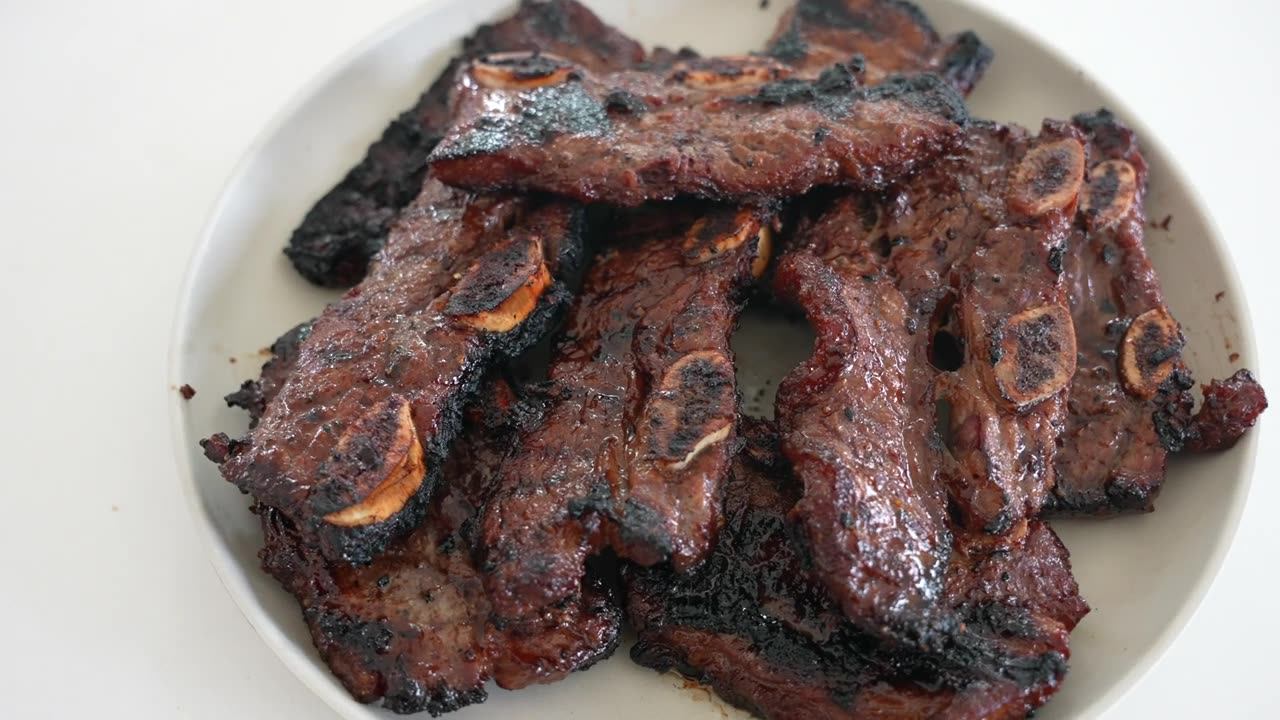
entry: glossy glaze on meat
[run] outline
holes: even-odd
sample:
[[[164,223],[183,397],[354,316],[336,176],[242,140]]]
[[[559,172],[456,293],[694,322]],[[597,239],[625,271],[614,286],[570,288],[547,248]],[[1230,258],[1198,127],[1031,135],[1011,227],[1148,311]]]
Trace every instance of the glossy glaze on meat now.
[[[933,177],[905,190],[914,194],[912,207],[940,205],[925,193],[945,193],[937,181],[944,176],[959,196],[982,207],[984,229],[974,237],[957,236],[958,243],[971,244],[971,251],[950,269],[953,303],[935,321],[931,349],[933,364],[941,363],[938,333],[951,329],[963,349],[962,365],[938,377],[934,397],[949,410],[947,446],[953,466],[947,472],[951,494],[970,528],[998,534],[1020,531],[1022,521],[1038,514],[1054,482],[1053,463],[1055,444],[1065,422],[1067,388],[1076,366],[1076,345],[1062,263],[1084,171],[1084,147],[1071,129],[1049,122],[1035,139],[1016,127],[990,126],[969,133],[968,144],[983,147],[925,174]],[[915,244],[931,245],[953,228],[930,224],[916,227],[903,251]],[[893,268],[900,277],[916,273],[905,256]],[[1006,161],[985,165],[995,145],[1008,155]]]
[[[301,345],[310,334],[313,321],[307,321],[296,326],[274,341],[270,347],[270,357],[262,367],[259,378],[244,381],[239,389],[225,396],[228,407],[240,407],[248,413],[250,418],[250,428],[256,427],[270,399],[274,398],[295,369]]]
[[[1193,452],[1210,452],[1231,449],[1255,423],[1268,404],[1264,391],[1248,370],[1241,369],[1226,380],[1213,380],[1208,386],[1202,386],[1203,404],[1192,419],[1184,449]]]
[[[967,31],[946,39],[940,37],[925,14],[912,3],[901,0],[799,0],[782,18],[766,49],[768,55],[798,68],[803,73],[816,74],[836,62],[861,67],[867,84],[877,84],[893,74],[907,72],[935,72],[967,96],[981,78],[993,57],[993,52],[972,32]]]
[[[491,678],[506,690],[555,681],[610,655],[617,642],[621,612],[608,589],[594,578],[586,581],[583,595],[546,616],[545,622],[499,628],[490,623],[490,605],[472,552],[476,517],[492,492],[496,469],[518,426],[536,419],[536,408],[517,402],[508,385],[500,381],[490,384],[469,416],[462,437],[455,443],[424,523],[406,536],[395,541],[371,564],[360,566],[326,560],[283,514],[267,506],[257,506],[264,532],[263,567],[297,598],[317,649],[344,686],[362,703],[381,699],[386,707],[398,713],[429,711],[433,716],[486,700],[485,683]]]
[[[1167,311],[1158,276],[1145,249],[1147,166],[1134,132],[1106,110],[1076,116],[1073,122],[1089,139],[1091,165],[1086,189],[1065,263],[1080,358],[1070,391],[1068,422],[1056,457],[1057,483],[1047,514],[1102,515],[1150,511],[1164,481],[1168,453],[1221,449],[1232,446],[1266,407],[1265,395],[1246,370],[1205,387],[1205,408],[1192,419],[1194,380],[1180,358],[1184,342],[1176,321]],[[1136,364],[1131,363],[1128,348],[1136,348]]]
[[[642,46],[603,22],[588,9],[574,0],[522,0],[518,10],[510,17],[493,25],[483,25],[463,41],[461,53],[410,108],[392,121],[362,159],[348,174],[313,206],[291,238],[285,251],[296,269],[311,282],[328,287],[351,287],[364,277],[369,260],[383,246],[397,214],[419,194],[426,174],[426,157],[447,129],[450,119],[449,102],[458,69],[463,60],[498,52],[544,50],[602,72],[634,67],[646,58]]]
[[[797,512],[818,569],[849,616],[874,626],[928,627],[953,543],[949,529],[953,514],[965,531],[1006,534],[1016,541],[1052,485],[1053,441],[1063,419],[1062,389],[1071,372],[1055,366],[1074,359],[1059,257],[1082,174],[1079,143],[1056,124],[1034,139],[1020,129],[981,122],[968,130],[961,147],[897,190],[881,196],[845,195],[823,204],[816,218],[805,221],[778,267],[773,286],[779,296],[804,310],[818,336],[813,356],[784,380],[777,399],[783,446],[806,490]],[[1049,181],[1041,182],[1034,171],[1045,159]]]
[[[522,435],[501,471],[498,490],[484,517],[482,543],[487,553],[488,584],[498,617],[514,622],[534,618],[579,594],[585,559],[609,545],[620,556],[644,564],[668,561],[682,569],[698,564],[710,550],[720,518],[721,490],[735,438],[737,403],[734,369],[729,342],[746,288],[767,262],[773,212],[769,210],[667,205],[621,215],[610,224],[614,236],[590,268],[554,354],[549,371],[551,405],[541,425]]]
[[[638,663],[663,671],[673,669],[708,684],[726,700],[771,720],[838,718],[1022,718],[1057,688],[1058,674],[991,678],[972,671],[963,641],[932,656],[889,644],[849,623],[809,569],[805,553],[788,530],[790,508],[799,500],[799,489],[778,452],[771,428],[750,420],[744,430],[748,446],[735,460],[726,495],[726,525],[715,551],[704,567],[683,576],[664,568],[627,568],[627,615],[639,635],[631,655]],[[1001,555],[960,549],[947,575],[945,603],[966,619],[968,632],[1004,636],[1009,643],[1039,644],[1046,664],[1060,666],[1066,651],[1066,634],[1086,611],[1070,575],[1066,552],[1047,525],[1035,522],[1023,544]]]
[[[941,459],[927,402],[928,376],[913,360],[913,340],[907,331],[907,304],[891,279],[855,264],[858,258],[839,258],[832,264],[804,250],[780,257],[774,280],[774,293],[804,310],[817,335],[814,354],[782,381],[775,404],[784,450],[805,490],[794,512],[816,570],[847,615],[869,627],[908,625],[927,615],[940,599],[951,542],[945,488],[937,477]]]
[[[861,87],[849,66],[835,64],[813,79],[792,78],[790,67],[761,57],[724,58],[678,63],[667,73],[631,72],[600,74],[546,57],[507,56],[471,63],[462,75],[458,98],[458,122],[430,156],[433,171],[442,181],[474,189],[544,190],[580,199],[629,206],[688,194],[719,200],[761,200],[798,195],[821,183],[877,189],[910,173],[949,148],[968,117],[959,94],[932,74],[894,77],[872,88]]]
[[[1022,718],[1047,701],[1066,677],[1070,632],[1087,611],[1059,538],[1037,514],[1149,510],[1169,452],[1231,448],[1266,407],[1265,393],[1247,371],[1204,387],[1205,403],[1195,416],[1178,324],[1168,312],[1143,245],[1146,168],[1132,133],[1104,111],[1044,125],[1040,133],[969,119],[961,99],[983,75],[992,54],[972,32],[943,40],[916,6],[900,0],[802,0],[784,16],[764,55],[705,58],[690,49],[645,51],[572,0],[523,0],[513,18],[477,30],[447,71],[308,215],[286,252],[309,280],[334,287],[354,283],[389,235],[366,280],[318,318],[279,338],[261,376],[226,398],[249,411],[252,432],[241,441],[219,434],[203,444],[228,478],[255,497],[264,532],[263,567],[297,598],[318,651],[355,698],[401,712],[443,713],[484,700],[487,680],[508,689],[557,680],[606,656],[617,646],[621,610],[592,557],[622,558],[637,662],[707,682],[725,698],[766,718]],[[779,387],[776,426],[740,418],[730,337],[746,292],[765,272],[779,216],[795,219],[768,287],[807,315],[818,337],[812,354]],[[548,332],[577,265],[583,210],[553,196],[618,205],[598,209],[609,235],[552,350],[548,382],[522,399],[490,370]]]
[[[1109,514],[1119,512],[1148,512],[1164,480],[1168,452],[1181,449],[1190,411],[1192,378],[1179,359],[1180,343],[1167,360],[1171,371],[1152,397],[1140,397],[1126,390],[1119,369],[1120,350],[1133,319],[1150,311],[1167,311],[1159,279],[1144,247],[1146,224],[1145,201],[1147,166],[1133,132],[1105,110],[1075,117],[1075,122],[1089,137],[1091,170],[1090,201],[1084,204],[1065,262],[1080,357],[1068,400],[1069,416],[1056,461],[1057,481],[1049,514]],[[1119,168],[1127,178],[1120,183],[1107,167]]]
[[[430,181],[417,201],[401,217],[365,281],[323,312],[300,347],[297,368],[246,439],[222,457],[222,438],[206,448],[231,483],[283,514],[328,559],[362,562],[373,558],[393,539],[419,523],[448,446],[459,428],[461,409],[482,375],[499,359],[515,355],[541,336],[568,294],[551,276],[570,272],[580,252],[582,211],[560,203],[540,205],[523,198],[478,198]]]

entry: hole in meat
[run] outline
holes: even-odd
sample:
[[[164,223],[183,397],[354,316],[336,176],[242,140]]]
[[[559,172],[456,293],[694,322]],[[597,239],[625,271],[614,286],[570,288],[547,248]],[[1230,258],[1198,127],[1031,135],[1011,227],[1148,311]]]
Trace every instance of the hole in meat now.
[[[941,328],[935,332],[930,345],[929,358],[932,365],[939,370],[949,372],[960,369],[964,361],[964,351],[963,342],[949,331]]]
[[[743,413],[747,416],[772,419],[774,414],[774,399],[779,382],[794,368],[807,360],[813,351],[816,334],[801,314],[781,307],[761,294],[751,298],[741,317],[740,325],[732,337],[731,345],[736,359],[738,388],[742,398]],[[760,347],[770,348],[769,352],[757,352]]]
[[[935,424],[934,429],[937,436],[943,447],[950,448],[952,443],[951,421],[952,411],[952,407],[949,401],[945,399],[939,399],[935,401]]]

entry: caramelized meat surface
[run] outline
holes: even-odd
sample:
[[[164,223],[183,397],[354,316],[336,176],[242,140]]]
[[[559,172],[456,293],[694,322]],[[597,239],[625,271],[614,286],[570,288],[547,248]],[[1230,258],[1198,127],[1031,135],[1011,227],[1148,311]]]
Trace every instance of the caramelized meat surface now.
[[[1090,167],[1076,231],[1064,260],[1078,347],[1078,364],[1069,393],[1069,417],[1055,461],[1057,480],[1049,514],[1110,514],[1120,512],[1148,512],[1164,480],[1168,453],[1182,448],[1192,401],[1189,391],[1194,382],[1179,358],[1184,343],[1176,321],[1169,315],[1157,275],[1144,246],[1146,221],[1145,200],[1147,167],[1133,132],[1105,110],[1075,117],[1074,123],[1089,137]],[[1128,381],[1124,362],[1140,349],[1143,359],[1128,363]]]
[[[1039,513],[1054,483],[1053,462],[1055,444],[1065,422],[1067,387],[1076,368],[1076,345],[1062,263],[1084,171],[1085,149],[1067,128],[1048,122],[1039,137],[1031,138],[1018,128],[989,126],[971,133],[968,142],[980,148],[940,168],[961,196],[980,203],[983,219],[966,219],[962,226],[986,225],[975,238],[956,237],[973,250],[951,269],[953,303],[946,321],[963,350],[962,366],[938,377],[934,398],[948,406],[947,448],[952,465],[947,471],[951,494],[970,528],[1001,534],[1020,531],[1022,521]],[[921,217],[927,225],[916,225],[907,246],[935,243],[935,233],[951,230]],[[917,206],[939,207],[913,185]],[[1005,153],[1008,160],[992,165],[982,163],[992,152]],[[898,273],[915,274],[907,257],[893,269]],[[921,183],[939,191],[936,176]]]
[[[296,326],[274,341],[270,347],[270,357],[261,369],[259,378],[245,381],[238,390],[224,397],[229,407],[240,407],[250,415],[250,428],[255,427],[265,410],[268,402],[277,395],[284,384],[295,369],[301,345],[311,333],[312,321],[307,321]]]
[[[783,446],[806,490],[796,512],[818,570],[849,616],[872,626],[899,626],[927,633],[953,543],[948,523],[954,513],[963,531],[1021,536],[1051,487],[1054,440],[1064,418],[1063,393],[1074,364],[1074,342],[1058,258],[1065,242],[1083,173],[1083,147],[1064,129],[1052,124],[1036,139],[1020,129],[979,122],[969,129],[960,147],[901,187],[882,196],[845,195],[803,225],[775,275],[775,293],[804,310],[818,336],[813,356],[785,379],[777,398]]]
[[[1186,450],[1201,451],[1231,447],[1266,407],[1265,395],[1246,370],[1205,387],[1205,406],[1195,418],[1191,418],[1193,378],[1180,357],[1185,343],[1179,325],[1166,307],[1158,276],[1145,249],[1147,169],[1135,133],[1106,110],[1076,116],[1072,122],[1089,138],[1090,167],[1065,265],[1078,344],[1078,366],[1070,387],[1068,420],[1056,458],[1057,485],[1046,512],[1052,515],[1103,515],[1150,511],[1164,481],[1168,454]]]
[[[243,444],[217,438],[205,448],[230,482],[286,517],[328,559],[363,563],[420,522],[447,449],[460,424],[461,409],[482,375],[497,360],[520,352],[542,334],[567,293],[552,275],[566,272],[580,252],[581,210],[557,202],[540,206],[523,198],[479,198],[429,181],[419,199],[402,215],[366,280],[322,313],[298,351],[297,365]]]
[[[311,282],[328,287],[349,287],[363,279],[370,259],[384,244],[396,217],[420,193],[427,169],[426,158],[450,123],[449,100],[461,61],[497,52],[543,50],[601,72],[625,69],[645,60],[643,47],[608,25],[575,0],[523,0],[515,15],[493,25],[482,25],[464,41],[460,58],[453,61],[412,107],[394,119],[356,167],[315,204],[292,235],[285,251],[296,269]]]
[[[953,657],[927,655],[887,644],[846,621],[821,582],[814,581],[803,552],[787,529],[790,509],[799,501],[798,484],[790,477],[769,427],[754,422],[744,430],[748,447],[735,459],[726,494],[726,521],[721,540],[706,565],[690,574],[676,574],[665,568],[627,568],[627,613],[639,636],[631,655],[637,663],[663,671],[674,669],[709,685],[726,700],[772,720],[824,718],[1022,718],[1056,689],[1060,674],[1015,673],[996,679],[969,673],[964,643],[947,649]],[[1060,669],[1066,653],[1066,634],[1088,609],[1078,596],[1065,551],[1048,525],[1034,522],[1025,541],[1004,555],[959,550],[947,577],[944,602],[965,618],[970,632],[1010,638],[1009,642],[1041,643],[1045,664]]]
[[[792,78],[789,67],[762,57],[726,58],[678,62],[667,72],[592,73],[586,68],[544,56],[512,55],[470,63],[460,78],[457,123],[431,154],[432,173],[445,182],[478,190],[512,189],[548,191],[584,200],[629,205],[688,194],[717,200],[754,201],[798,195],[819,184],[838,184],[877,189],[910,173],[951,147],[967,117],[960,95],[933,75],[897,76],[871,88],[860,87],[850,67],[835,64],[813,79]]]
[[[967,95],[981,78],[993,57],[993,51],[970,31],[943,40],[924,13],[912,3],[901,0],[800,0],[782,18],[765,52],[769,55],[798,68],[802,73],[815,75],[835,63],[845,63],[860,69],[867,84],[878,84],[895,73],[914,72],[935,72],[963,93]]]
[[[585,559],[609,545],[622,557],[647,565],[668,560],[681,570],[699,563],[712,547],[720,517],[722,486],[735,440],[737,404],[734,368],[729,342],[746,287],[768,262],[772,211],[668,204],[617,217],[612,226],[618,234],[591,266],[549,368],[552,403],[540,425],[520,437],[502,470],[498,490],[484,517],[482,543],[487,555],[488,585],[498,617],[509,622],[534,618],[579,594]]]
[[[805,490],[794,512],[818,573],[847,615],[871,627],[906,625],[928,614],[941,596],[951,543],[945,488],[936,478],[941,458],[930,438],[934,428],[926,411],[920,368],[912,363],[913,343],[906,329],[907,304],[891,280],[850,267],[836,269],[810,253],[787,253],[779,262],[774,284],[776,294],[804,309],[818,336],[813,356],[784,379],[775,400],[784,450]]]
[[[482,402],[469,414],[467,427],[454,447],[424,523],[389,546],[373,563],[361,566],[326,560],[296,529],[291,520],[271,507],[258,505],[266,542],[261,554],[264,568],[298,599],[319,654],[357,700],[369,703],[381,698],[386,707],[400,713],[427,711],[435,715],[485,700],[487,679],[493,678],[502,688],[513,689],[554,681],[605,658],[616,647],[621,613],[609,591],[595,579],[587,580],[582,596],[549,614],[543,623],[498,628],[490,623],[490,606],[473,553],[474,520],[491,493],[498,464],[517,427],[532,414],[515,402],[508,386],[498,381],[485,391]]]
[[[1193,418],[1184,449],[1194,452],[1222,451],[1232,448],[1268,406],[1265,392],[1248,370],[1241,369],[1225,381],[1213,380],[1209,386],[1202,386],[1204,400],[1201,408]]]

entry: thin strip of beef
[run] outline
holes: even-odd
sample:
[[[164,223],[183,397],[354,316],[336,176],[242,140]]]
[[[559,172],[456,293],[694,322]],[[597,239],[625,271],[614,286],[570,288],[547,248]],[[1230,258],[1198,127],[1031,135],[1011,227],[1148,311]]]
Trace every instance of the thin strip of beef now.
[[[818,335],[813,356],[784,380],[777,397],[784,448],[806,490],[796,512],[818,570],[852,619],[901,635],[932,635],[931,623],[952,543],[949,524],[953,511],[966,531],[1003,533],[1017,540],[1051,488],[1053,443],[1063,412],[1060,396],[1074,358],[1064,287],[1051,259],[1063,241],[1083,171],[1083,148],[1077,140],[1057,135],[1052,125],[1036,140],[1020,129],[980,123],[968,130],[962,147],[899,189],[882,197],[844,195],[798,232],[794,249],[779,260],[774,292],[803,309]]]
[[[478,198],[430,181],[417,201],[403,214],[365,281],[323,312],[298,351],[297,366],[244,442],[228,444],[223,437],[205,448],[231,483],[284,515],[329,560],[370,561],[392,539],[417,525],[439,474],[446,449],[459,428],[461,410],[482,375],[498,360],[517,354],[542,335],[569,293],[552,276],[569,272],[580,251],[582,210],[559,203],[543,204],[521,198]]]
[[[881,196],[849,195],[838,199],[804,232],[803,243],[827,260],[856,257],[865,274],[888,274],[904,296],[909,309],[905,322],[919,354],[912,361],[943,372],[926,380],[935,386],[920,402],[940,402],[947,441],[943,470],[954,502],[969,527],[1001,533],[1020,530],[1023,519],[1037,513],[1054,481],[1052,461],[1055,441],[1065,420],[1064,389],[1076,361],[1062,261],[1083,176],[1084,150],[1072,129],[1059,123],[1046,122],[1038,138],[1015,126],[976,122],[967,131],[960,147],[901,187]]]
[[[993,51],[972,32],[967,31],[946,39],[941,38],[924,12],[912,3],[901,0],[801,0],[782,17],[765,53],[799,69],[802,73],[815,74],[837,62],[861,67],[866,83],[875,84],[898,72],[933,72],[939,74],[959,91],[967,95],[982,77],[993,58]]]
[[[793,511],[817,572],[847,616],[873,631],[883,627],[893,633],[926,622],[941,598],[951,543],[945,488],[937,474],[942,460],[939,446],[932,441],[933,421],[926,408],[929,374],[912,361],[913,340],[907,331],[907,303],[892,281],[844,256],[829,262],[806,251],[786,253],[779,261],[774,280],[774,293],[804,310],[817,335],[813,356],[783,379],[777,394],[776,409],[785,452],[803,486],[803,496]]]
[[[1081,204],[1081,231],[1074,236],[1066,260],[1066,273],[1072,289],[1071,304],[1078,342],[1079,362],[1069,395],[1069,418],[1056,462],[1058,480],[1049,512],[1055,514],[1104,514],[1129,511],[1149,511],[1164,479],[1168,451],[1181,449],[1183,425],[1190,412],[1192,379],[1180,361],[1183,339],[1176,322],[1167,310],[1157,274],[1144,248],[1147,167],[1134,133],[1105,111],[1075,118],[1088,135],[1092,154],[1086,198]],[[1153,332],[1162,360],[1134,367],[1134,392],[1128,392],[1121,376],[1120,352],[1132,328],[1134,341],[1144,336],[1147,327]]]
[[[489,622],[490,606],[473,553],[474,520],[491,492],[498,465],[518,426],[529,419],[505,382],[492,382],[468,417],[468,426],[452,450],[426,520],[410,534],[393,542],[382,555],[363,567],[326,560],[283,514],[268,506],[258,505],[266,542],[261,554],[264,568],[298,599],[313,639],[323,659],[356,700],[369,703],[381,698],[385,706],[399,713],[427,711],[435,715],[485,700],[488,678],[507,690],[556,681],[609,655],[616,645],[621,613],[607,588],[591,579],[578,600],[555,610],[542,624],[497,629]]]
[[[550,366],[551,405],[541,425],[523,434],[502,470],[498,491],[484,518],[482,544],[487,553],[487,582],[499,619],[526,621],[579,595],[585,559],[609,545],[620,556],[646,565],[666,561],[684,570],[700,562],[712,547],[719,522],[722,485],[735,441],[737,397],[730,339],[747,285],[766,269],[774,213],[764,209],[663,205],[627,214],[612,223],[617,235],[589,270]]]
[[[771,428],[761,423],[745,426],[746,450],[736,458],[726,492],[726,525],[715,551],[704,567],[684,575],[662,568],[626,568],[628,617],[639,635],[631,656],[637,663],[663,671],[673,669],[712,686],[725,699],[770,720],[841,718],[1022,718],[1056,689],[1056,679],[991,679],[956,670],[957,660],[947,661],[889,645],[849,623],[824,588],[809,572],[805,552],[788,530],[790,508],[799,500],[799,489],[779,455]],[[947,600],[966,616],[975,631],[995,634],[1016,627],[1009,637],[1039,638],[1051,663],[1066,650],[1066,635],[1086,610],[1070,574],[1067,553],[1049,527],[1037,521],[1023,544],[1004,556],[967,555],[948,572]]]
[[[1021,531],[1025,519],[1038,514],[1054,484],[1053,459],[1066,417],[1067,389],[1076,367],[1076,342],[1062,265],[1084,172],[1085,148],[1069,127],[1047,122],[1038,138],[1030,138],[1020,128],[987,127],[970,135],[971,144],[1004,146],[1009,161],[991,165],[972,162],[991,151],[986,147],[969,158],[967,181],[988,178],[997,194],[979,197],[975,181],[966,199],[979,201],[990,227],[980,233],[971,252],[950,270],[955,296],[949,320],[963,349],[963,365],[938,377],[934,398],[949,407],[947,447],[954,466],[947,470],[952,500],[964,515],[966,527],[999,534]],[[913,233],[915,240],[931,244],[939,227],[931,226],[927,234]],[[896,265],[897,273],[915,274],[906,262]]]
[[[1164,482],[1168,453],[1235,444],[1214,434],[1218,420],[1234,419],[1229,435],[1238,439],[1265,407],[1265,396],[1250,375],[1208,386],[1203,416],[1191,421],[1193,379],[1180,357],[1185,342],[1178,324],[1165,303],[1159,279],[1145,248],[1147,167],[1134,132],[1105,110],[1077,116],[1073,121],[1089,138],[1092,165],[1066,262],[1066,275],[1071,288],[1071,307],[1078,340],[1079,363],[1070,388],[1068,421],[1056,459],[1057,484],[1047,513],[1061,515],[1106,515],[1153,510],[1153,502]],[[1214,389],[1239,388],[1245,392],[1224,394]],[[1239,401],[1222,402],[1227,395]]]
[[[792,78],[790,67],[760,56],[679,61],[667,72],[623,72],[603,75],[551,57],[514,54],[472,62],[461,75],[457,123],[431,154],[432,172],[445,182],[474,189],[543,190],[584,200],[632,206],[651,200],[691,195],[718,200],[755,201],[799,195],[819,184],[838,184],[875,189],[899,179],[941,154],[956,140],[967,117],[961,96],[934,75],[896,76],[872,88],[861,88],[849,67],[835,64],[813,79]]]
[[[568,58],[598,72],[613,71],[635,66],[646,58],[643,48],[573,0],[522,0],[519,9],[510,17],[493,25],[483,25],[463,41],[462,52],[411,107],[393,120],[355,168],[315,204],[292,235],[285,251],[296,269],[311,282],[328,287],[350,287],[363,278],[370,259],[383,246],[396,216],[421,190],[427,169],[426,158],[450,124],[449,99],[461,61],[497,52],[520,51],[544,51]]]

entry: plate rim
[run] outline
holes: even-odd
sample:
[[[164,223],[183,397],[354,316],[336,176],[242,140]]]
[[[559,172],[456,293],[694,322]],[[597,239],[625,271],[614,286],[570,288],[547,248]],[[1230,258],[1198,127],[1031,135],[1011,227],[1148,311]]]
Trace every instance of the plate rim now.
[[[377,718],[378,708],[355,701],[328,671],[316,666],[266,612],[227,543],[221,537],[197,489],[188,440],[190,436],[184,401],[177,393],[169,393],[169,424],[173,455],[184,499],[218,579],[242,615],[280,662],[339,716],[351,720]],[[423,0],[419,5],[399,14],[330,59],[281,104],[242,152],[203,219],[197,241],[189,254],[170,331],[167,387],[179,387],[185,374],[183,342],[189,336],[191,311],[196,301],[197,276],[212,248],[214,230],[240,184],[268,143],[309,101],[354,61],[408,26],[460,0]],[[1157,157],[1167,182],[1184,190],[1193,209],[1202,217],[1209,232],[1205,238],[1222,264],[1239,331],[1240,367],[1258,367],[1253,317],[1233,255],[1209,204],[1159,134],[1104,81],[1083,69],[1068,53],[1035,28],[1015,20],[1000,9],[975,0],[935,0],[983,17],[1006,32],[1024,37],[1061,65],[1078,69],[1081,76],[1138,135],[1145,155]],[[1243,512],[1253,488],[1259,444],[1259,427],[1254,427],[1231,452],[1242,453],[1243,485],[1233,494],[1205,566],[1163,630],[1106,692],[1091,698],[1081,715],[1095,718],[1118,703],[1156,666],[1191,622],[1215,582],[1238,533]]]

